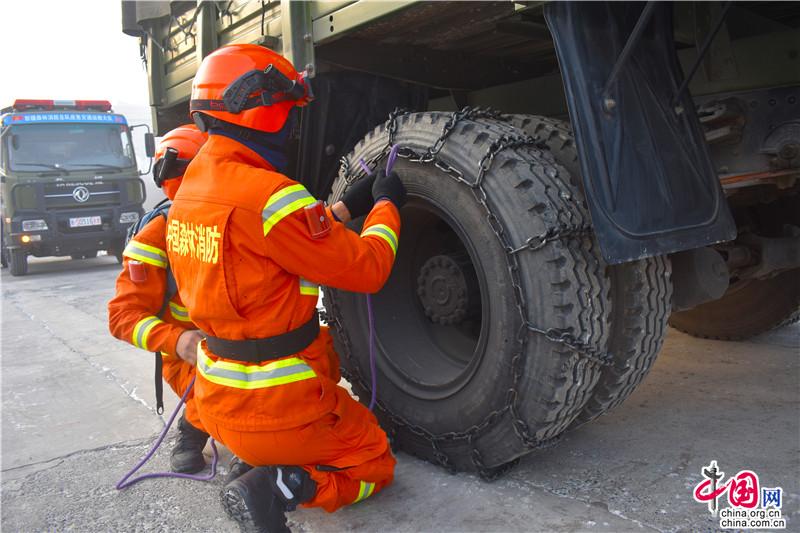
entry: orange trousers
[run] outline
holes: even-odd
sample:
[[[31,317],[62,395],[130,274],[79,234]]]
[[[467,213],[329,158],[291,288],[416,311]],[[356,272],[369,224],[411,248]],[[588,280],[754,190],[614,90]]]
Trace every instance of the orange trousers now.
[[[162,377],[179,398],[182,397],[192,379],[196,373],[196,369],[192,366],[176,356],[170,355],[162,355]],[[205,432],[204,426],[199,416],[194,397],[194,389],[187,394],[184,413],[186,419],[192,426]]]
[[[365,407],[354,399],[342,387],[336,387],[337,404],[334,411],[307,425],[280,431],[241,431],[224,428],[209,420],[203,420],[203,424],[214,439],[224,444],[238,457],[252,466],[283,465],[297,465],[305,469],[317,484],[317,492],[312,500],[302,505],[306,507],[321,507],[330,513],[343,506],[355,503],[373,495],[391,483],[396,462],[391,452],[385,432],[380,427],[374,415]]]

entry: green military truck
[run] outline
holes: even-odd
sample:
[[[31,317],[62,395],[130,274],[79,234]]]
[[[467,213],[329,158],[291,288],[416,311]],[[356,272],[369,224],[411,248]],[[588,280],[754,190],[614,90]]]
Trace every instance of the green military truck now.
[[[303,110],[302,125],[294,142],[292,174],[319,197],[335,200],[364,173],[358,161],[383,165],[392,145],[400,146],[396,169],[408,190],[399,249],[391,279],[371,301],[375,319],[378,415],[397,447],[451,469],[469,469],[488,479],[501,474],[528,452],[554,443],[565,432],[599,416],[623,402],[648,373],[662,345],[668,322],[694,335],[726,339],[745,338],[797,319],[800,297],[800,4],[772,2],[705,3],[628,2],[242,2],[123,2],[123,31],[138,38],[149,75],[151,105],[158,134],[187,121],[192,78],[204,56],[225,43],[256,43],[280,51],[311,76],[316,100]],[[361,397],[371,396],[368,306],[363,296],[326,288],[324,305],[346,376]]]
[[[70,256],[74,258],[94,257],[99,250],[105,250],[120,261],[127,230],[143,213],[142,204],[145,198],[145,188],[138,169],[129,126],[124,116],[113,113],[109,101],[85,100],[18,100],[0,112],[0,174],[2,197],[2,262],[15,277],[27,274],[27,256]],[[154,136],[149,132],[144,135],[148,158],[154,154]]]

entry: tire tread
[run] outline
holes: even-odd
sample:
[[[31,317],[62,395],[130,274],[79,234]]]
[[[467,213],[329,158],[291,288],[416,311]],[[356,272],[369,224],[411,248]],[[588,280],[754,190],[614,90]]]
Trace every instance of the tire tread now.
[[[609,349],[613,357],[613,365],[605,369],[584,408],[571,426],[576,427],[605,413],[621,404],[642,381],[649,371],[662,347],[672,298],[671,267],[666,257],[660,256],[608,267],[611,280],[612,328]],[[558,162],[569,170],[573,186],[582,190],[578,152],[571,127],[567,121],[532,115],[511,115],[509,122],[545,144]]]

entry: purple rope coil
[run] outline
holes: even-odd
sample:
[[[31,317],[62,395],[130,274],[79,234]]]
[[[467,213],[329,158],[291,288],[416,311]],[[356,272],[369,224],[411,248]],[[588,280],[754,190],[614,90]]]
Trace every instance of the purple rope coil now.
[[[157,440],[145,456],[127,473],[118,481],[115,487],[118,491],[129,487],[138,482],[146,479],[161,478],[176,478],[189,479],[199,481],[210,481],[215,477],[218,460],[218,453],[213,437],[211,440],[211,446],[213,454],[210,473],[205,475],[168,472],[149,473],[130,479],[140,468],[150,460],[161,444],[166,436],[173,422],[184,403],[195,382],[196,376],[194,376]]]

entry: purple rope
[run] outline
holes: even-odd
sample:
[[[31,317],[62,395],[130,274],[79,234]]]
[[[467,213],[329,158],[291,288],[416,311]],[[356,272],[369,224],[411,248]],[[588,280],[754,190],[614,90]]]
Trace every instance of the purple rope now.
[[[371,398],[369,406],[369,410],[372,411],[376,403],[376,371],[375,362],[374,339],[375,335],[374,324],[374,320],[370,293],[366,295],[366,299],[368,312],[369,334],[369,355],[371,375]],[[358,163],[368,176],[372,175],[372,172],[369,168],[364,160],[360,159]]]
[[[369,357],[371,376],[371,398],[369,406],[369,410],[372,411],[376,403],[377,389],[375,343],[375,336],[374,319],[371,298],[371,294],[366,294],[366,298],[368,314],[369,330]]]
[[[371,176],[373,172],[369,168],[366,163],[363,159],[359,159],[358,163],[366,174],[366,175]]]
[[[161,444],[166,436],[173,422],[184,403],[195,382],[196,375],[190,383],[161,433],[156,441],[144,458],[140,460],[136,466],[127,473],[115,486],[117,490],[125,489],[142,480],[156,478],[178,478],[195,480],[200,481],[209,481],[215,477],[218,458],[218,453],[213,437],[211,440],[211,446],[213,453],[210,473],[205,475],[189,474],[169,472],[148,473],[129,480],[142,466],[150,460]]]
[[[386,170],[387,175],[391,172],[396,160],[399,150],[399,145],[393,145],[390,151],[389,155],[387,159]],[[359,165],[366,175],[370,176],[374,173],[368,166],[362,157],[358,162]]]
[[[387,160],[386,171],[387,176],[391,171],[396,161],[397,156],[399,149],[399,145],[394,144],[391,149]]]
[[[374,409],[377,399],[377,388],[375,342],[375,336],[374,317],[370,293],[366,294],[369,328],[369,357],[371,376],[371,399],[369,405],[370,412]],[[399,149],[399,145],[394,144],[391,149],[387,161],[386,170],[386,174],[390,173],[395,163]],[[374,174],[363,159],[359,159],[358,163],[367,176]]]

